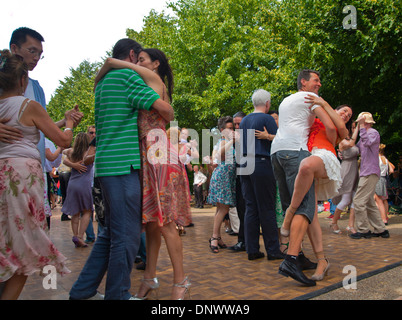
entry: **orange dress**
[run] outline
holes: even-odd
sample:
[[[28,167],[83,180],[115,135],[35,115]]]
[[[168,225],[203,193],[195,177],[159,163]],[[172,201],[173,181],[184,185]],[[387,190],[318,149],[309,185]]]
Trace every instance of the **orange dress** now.
[[[180,162],[178,152],[168,139],[165,128],[167,123],[155,110],[148,111],[140,110],[138,119],[141,159],[141,178],[143,195],[142,198],[142,220],[144,224],[151,222],[157,222],[162,226],[174,221],[179,225],[184,226],[188,225],[191,221],[191,217],[189,183],[184,165]]]
[[[310,130],[309,138],[307,146],[312,155],[315,156],[320,157],[324,164],[327,175],[328,177],[316,179],[317,189],[317,201],[325,201],[332,198],[338,193],[338,189],[340,188],[342,183],[341,172],[341,166],[336,154],[335,149],[331,142],[327,139],[325,125],[317,118],[316,118]]]

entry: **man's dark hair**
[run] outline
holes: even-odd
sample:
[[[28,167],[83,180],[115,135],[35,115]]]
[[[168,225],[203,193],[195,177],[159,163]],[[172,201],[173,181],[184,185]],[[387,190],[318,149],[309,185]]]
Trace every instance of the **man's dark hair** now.
[[[118,59],[122,60],[126,59],[129,55],[131,50],[135,50],[133,51],[138,55],[142,50],[142,48],[140,44],[133,40],[128,38],[125,38],[118,41],[113,48],[112,53],[112,57]]]
[[[320,73],[317,71],[310,69],[305,69],[301,71],[300,72],[297,79],[297,88],[299,91],[302,87],[302,85],[301,80],[303,79],[307,81],[309,81],[311,76],[311,73],[313,73],[319,76],[320,78]]]
[[[233,118],[239,117],[243,118],[247,115],[242,111],[238,111],[237,113],[233,115]]]
[[[18,45],[16,46],[21,47],[21,45],[27,41],[26,37],[29,36],[40,41],[40,42],[44,42],[44,39],[41,34],[40,34],[36,31],[26,27],[21,27],[13,31],[10,42],[10,48],[12,44]]]

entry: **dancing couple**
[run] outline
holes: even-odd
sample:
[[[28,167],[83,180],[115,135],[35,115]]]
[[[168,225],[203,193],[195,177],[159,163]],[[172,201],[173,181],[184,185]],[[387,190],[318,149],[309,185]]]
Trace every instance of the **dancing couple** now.
[[[289,276],[307,286],[314,286],[318,280],[322,280],[330,267],[330,263],[324,254],[321,229],[317,215],[317,200],[327,200],[336,194],[341,184],[340,165],[335,152],[335,145],[341,141],[348,135],[351,124],[352,111],[349,106],[342,106],[335,110],[317,94],[321,86],[320,75],[317,71],[307,69],[300,72],[297,80],[298,92],[284,99],[279,108],[279,127],[271,148],[271,155],[274,172],[278,185],[283,209],[286,213],[281,232],[284,236],[289,236],[289,248],[286,256],[279,268],[279,273],[285,276]],[[301,249],[303,238],[307,231],[308,235],[318,262],[317,264],[311,262],[303,253]],[[311,279],[307,278],[301,270],[316,269]]]

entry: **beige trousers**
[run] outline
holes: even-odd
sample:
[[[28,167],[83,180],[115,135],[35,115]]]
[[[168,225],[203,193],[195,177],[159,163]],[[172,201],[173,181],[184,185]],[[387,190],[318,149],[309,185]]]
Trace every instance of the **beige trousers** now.
[[[373,174],[365,177],[360,177],[358,187],[355,195],[353,201],[355,212],[356,231],[358,232],[365,233],[369,231],[369,224],[373,227],[375,233],[382,233],[386,229],[380,213],[374,199],[374,194],[376,185],[379,179],[377,175]]]

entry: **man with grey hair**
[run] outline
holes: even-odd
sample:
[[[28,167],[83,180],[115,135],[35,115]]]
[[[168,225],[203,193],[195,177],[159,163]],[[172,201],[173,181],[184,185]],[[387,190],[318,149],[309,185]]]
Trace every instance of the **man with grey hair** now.
[[[276,224],[275,205],[276,183],[273,172],[270,156],[271,140],[256,139],[255,134],[255,130],[264,131],[264,126],[269,134],[276,134],[277,126],[273,117],[267,114],[270,107],[270,93],[262,89],[255,91],[252,96],[252,100],[254,107],[254,112],[244,117],[240,124],[241,134],[242,166],[248,166],[247,162],[254,161],[254,171],[250,173],[241,175],[241,180],[242,190],[246,208],[244,221],[246,249],[249,261],[264,257],[264,253],[260,251],[259,238],[261,226],[264,244],[269,260],[281,259],[285,258],[279,247],[278,233]]]

